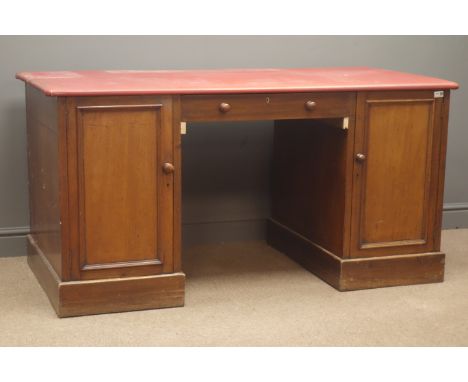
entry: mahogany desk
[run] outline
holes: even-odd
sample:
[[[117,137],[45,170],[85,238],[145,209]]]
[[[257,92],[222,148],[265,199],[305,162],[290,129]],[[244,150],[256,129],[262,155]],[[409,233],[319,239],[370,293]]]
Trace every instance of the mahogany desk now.
[[[207,121],[275,120],[271,218],[268,223],[268,243],[286,254],[340,291],[443,281],[445,254],[440,252],[441,221],[450,90],[459,87],[455,82],[379,69],[355,68],[179,71],[102,71],[19,73],[16,77],[26,82],[30,207],[29,264],[60,317],[120,311],[180,306],[184,304],[185,277],[181,261],[181,134],[186,122]]]

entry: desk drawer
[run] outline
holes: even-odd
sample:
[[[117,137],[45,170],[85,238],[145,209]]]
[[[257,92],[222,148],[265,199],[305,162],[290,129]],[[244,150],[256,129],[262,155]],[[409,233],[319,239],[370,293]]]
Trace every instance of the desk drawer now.
[[[261,120],[284,119],[327,118],[354,116],[355,93],[351,92],[343,93],[315,93],[265,94],[197,95],[187,95],[181,97],[182,121],[212,121]]]

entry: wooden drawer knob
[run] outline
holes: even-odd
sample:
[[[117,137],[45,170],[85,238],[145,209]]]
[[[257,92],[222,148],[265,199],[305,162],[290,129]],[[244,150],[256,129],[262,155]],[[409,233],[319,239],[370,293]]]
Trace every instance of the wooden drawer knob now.
[[[175,169],[173,164],[169,163],[164,163],[162,167],[163,171],[165,174],[169,174],[173,173]]]
[[[219,109],[222,113],[226,113],[230,111],[231,109],[231,105],[228,103],[227,103],[224,102],[219,105]]]
[[[305,102],[305,108],[310,111],[314,110],[316,107],[316,102],[309,100]]]

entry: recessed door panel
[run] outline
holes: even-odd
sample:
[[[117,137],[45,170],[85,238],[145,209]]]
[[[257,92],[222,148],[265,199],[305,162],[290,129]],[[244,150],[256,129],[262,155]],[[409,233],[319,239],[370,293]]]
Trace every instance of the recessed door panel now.
[[[78,106],[77,140],[79,212],[79,247],[81,272],[84,278],[122,276],[160,273],[171,270],[173,241],[172,235],[173,215],[173,175],[163,172],[163,164],[172,161],[172,127],[161,104],[152,105],[128,105]]]
[[[389,94],[381,98],[361,99],[358,111],[358,121],[356,140],[356,152],[353,215],[353,234],[354,248],[352,256],[370,256],[417,252],[431,249],[432,243],[431,231],[428,226],[434,217],[435,210],[434,199],[431,193],[431,183],[434,179],[432,160],[434,153],[433,141],[436,104],[433,98],[413,97],[400,94],[394,98]]]

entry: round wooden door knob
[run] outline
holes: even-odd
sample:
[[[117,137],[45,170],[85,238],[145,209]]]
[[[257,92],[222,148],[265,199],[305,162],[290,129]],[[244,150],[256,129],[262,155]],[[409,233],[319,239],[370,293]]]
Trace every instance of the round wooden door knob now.
[[[357,153],[356,156],[356,160],[360,162],[361,162],[365,161],[366,157],[366,155],[362,153]]]
[[[316,102],[309,100],[305,102],[305,108],[310,111],[314,110],[316,107]]]
[[[227,103],[224,102],[219,105],[219,109],[222,113],[226,113],[230,111],[231,109],[231,105],[228,103]]]
[[[165,174],[170,174],[174,172],[175,168],[173,164],[169,163],[164,163],[162,167]]]

